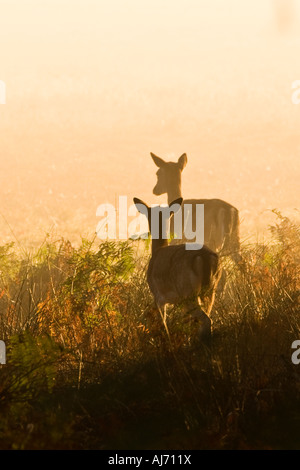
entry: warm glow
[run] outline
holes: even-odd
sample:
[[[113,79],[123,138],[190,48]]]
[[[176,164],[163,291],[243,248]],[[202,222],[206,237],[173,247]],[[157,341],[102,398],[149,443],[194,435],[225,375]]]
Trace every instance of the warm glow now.
[[[49,230],[74,240],[79,235],[94,233],[97,224],[96,209],[102,203],[114,203],[120,195],[141,197],[150,202],[166,201],[152,194],[156,169],[150,157],[151,150],[165,159],[176,160],[183,152],[187,153],[188,163],[183,175],[184,197],[217,197],[228,201],[240,210],[242,222],[242,239],[266,228],[272,217],[270,210],[275,208],[296,218],[299,198],[300,106],[292,102],[293,83],[299,79],[300,28],[299,1],[182,0],[115,0],[111,1],[97,0],[1,0],[0,5],[0,80],[6,84],[6,104],[0,107],[1,139],[1,243],[13,239],[39,243]]]

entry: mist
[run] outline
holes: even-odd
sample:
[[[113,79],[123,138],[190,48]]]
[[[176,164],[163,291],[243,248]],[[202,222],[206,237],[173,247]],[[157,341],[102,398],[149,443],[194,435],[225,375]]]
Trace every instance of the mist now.
[[[299,183],[299,134],[300,106],[292,102],[292,84],[300,78],[298,62],[300,43],[299,1],[290,2],[289,9],[272,0],[240,2],[236,0],[166,1],[92,1],[46,0],[42,2],[0,1],[0,80],[6,84],[6,104],[0,106],[1,140],[1,200],[0,221],[2,242],[38,243],[49,233],[76,241],[78,237],[94,234],[97,223],[96,210],[101,203],[115,203],[119,195],[126,195],[130,202],[135,195],[152,203],[167,201],[165,196],[157,197],[152,194],[156,170],[149,152],[175,162],[183,152],[187,153],[188,163],[183,173],[183,197],[222,198],[240,210],[242,238],[264,234],[272,217],[272,208],[289,216],[298,217]]]

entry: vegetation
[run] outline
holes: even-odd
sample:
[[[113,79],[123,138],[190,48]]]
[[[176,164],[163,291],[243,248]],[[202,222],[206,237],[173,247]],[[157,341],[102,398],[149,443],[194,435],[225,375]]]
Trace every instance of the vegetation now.
[[[170,309],[168,320],[171,342],[163,329],[161,319],[152,306],[152,298],[144,275],[150,248],[142,241],[115,243],[83,240],[77,249],[64,239],[53,243],[48,238],[34,254],[21,251],[11,243],[0,247],[0,337],[7,345],[7,364],[0,367],[0,449],[296,449],[300,447],[299,425],[300,415],[300,367],[291,362],[292,342],[300,337],[299,285],[300,231],[297,225],[277,212],[277,223],[270,228],[271,241],[242,246],[243,261],[238,267],[223,259],[227,277],[225,290],[218,293],[212,318],[214,328],[211,346],[190,347],[190,331],[177,308]]]

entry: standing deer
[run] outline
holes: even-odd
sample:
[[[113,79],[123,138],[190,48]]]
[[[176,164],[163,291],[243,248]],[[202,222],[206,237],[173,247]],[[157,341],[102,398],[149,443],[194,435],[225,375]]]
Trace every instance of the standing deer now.
[[[155,303],[162,317],[167,333],[166,316],[166,304],[182,305],[186,314],[192,319],[198,322],[200,337],[209,338],[211,331],[211,321],[209,317],[213,306],[216,288],[220,278],[218,255],[205,246],[197,250],[187,250],[185,244],[169,245],[167,237],[170,216],[175,214],[181,208],[182,198],[179,198],[166,207],[158,206],[150,207],[138,198],[134,198],[134,202],[139,212],[147,217],[152,240],[151,258],[148,266],[147,279],[150,289],[154,297]]]
[[[191,223],[194,233],[196,229],[195,223],[196,219],[195,214],[197,204],[204,204],[204,244],[212,250],[223,255],[228,255],[236,262],[241,261],[240,251],[239,228],[239,215],[237,209],[225,201],[218,199],[187,199],[183,201],[182,220],[182,242],[188,241],[184,236],[184,229],[187,225],[187,223]],[[159,168],[157,172],[157,182],[152,192],[156,195],[167,193],[168,199],[168,205],[172,201],[182,197],[181,190],[181,174],[187,163],[187,157],[185,153],[178,159],[178,162],[167,162],[152,153],[150,154],[154,162]],[[185,207],[191,207],[191,210],[185,223],[184,218]],[[171,234],[176,235],[174,232],[173,216],[171,222]],[[174,238],[173,243],[178,243]]]

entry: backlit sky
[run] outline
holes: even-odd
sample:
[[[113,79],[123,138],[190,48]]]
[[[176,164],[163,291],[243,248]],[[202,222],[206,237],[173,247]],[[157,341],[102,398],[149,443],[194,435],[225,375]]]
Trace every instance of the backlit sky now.
[[[92,233],[97,224],[96,209],[103,202],[114,202],[118,195],[137,196],[151,203],[164,201],[152,195],[156,169],[150,157],[150,151],[173,161],[185,151],[188,156],[188,164],[183,174],[184,197],[220,197],[240,208],[245,235],[266,227],[270,209],[276,208],[294,216],[299,198],[300,107],[291,103],[291,83],[300,78],[300,1],[295,0],[292,21],[286,25],[278,20],[279,0],[130,0],[124,1],[70,0],[0,0],[0,77],[7,85],[7,104],[0,106],[1,216],[0,224],[3,243],[12,238],[38,240],[51,230],[71,238],[77,234]]]

